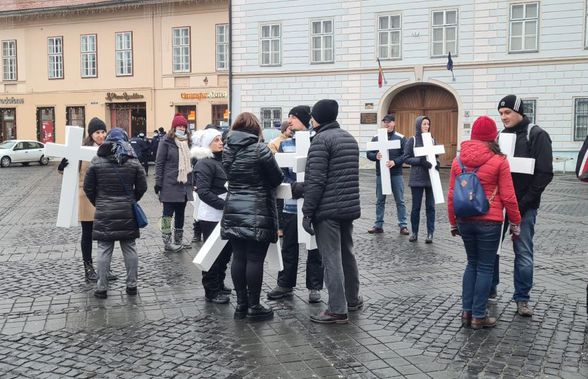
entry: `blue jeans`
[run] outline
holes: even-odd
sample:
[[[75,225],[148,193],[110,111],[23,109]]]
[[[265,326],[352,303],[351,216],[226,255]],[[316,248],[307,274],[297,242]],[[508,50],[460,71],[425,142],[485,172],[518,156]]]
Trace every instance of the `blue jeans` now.
[[[391,175],[391,185],[396,205],[397,212],[398,226],[401,228],[407,226],[407,213],[404,198],[404,184],[402,175]],[[384,223],[384,216],[386,199],[386,195],[382,194],[381,176],[376,176],[376,219],[374,225],[374,227],[382,228]]]
[[[412,197],[411,224],[413,234],[418,234],[420,219],[420,213],[423,193],[426,193],[426,200],[425,200],[427,224],[427,231],[430,235],[434,233],[435,225],[435,204],[433,192],[431,187],[411,187]]]
[[[463,311],[472,312],[473,318],[482,318],[486,317],[486,309],[487,301],[492,283],[494,264],[495,259],[500,240],[500,231],[503,223],[489,222],[469,222],[458,224],[458,228],[463,240],[467,256],[467,264],[463,275],[462,292]]]
[[[520,237],[513,242],[513,246],[515,255],[514,268],[514,289],[513,300],[517,302],[524,301],[528,301],[530,297],[529,294],[533,284],[533,239],[535,231],[534,228],[536,221],[537,209],[528,209],[524,214],[520,225],[521,229]]]

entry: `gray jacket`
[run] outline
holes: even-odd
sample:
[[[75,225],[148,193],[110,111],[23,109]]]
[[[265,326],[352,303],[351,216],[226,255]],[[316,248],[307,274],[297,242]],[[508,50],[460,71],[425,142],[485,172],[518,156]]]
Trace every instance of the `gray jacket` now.
[[[177,181],[178,171],[179,151],[174,140],[164,136],[163,141],[159,144],[156,161],[156,170],[155,185],[161,187],[159,198],[161,202],[178,202],[193,201],[193,196],[192,192],[193,187],[191,166],[189,168],[188,179],[186,183],[180,183]]]

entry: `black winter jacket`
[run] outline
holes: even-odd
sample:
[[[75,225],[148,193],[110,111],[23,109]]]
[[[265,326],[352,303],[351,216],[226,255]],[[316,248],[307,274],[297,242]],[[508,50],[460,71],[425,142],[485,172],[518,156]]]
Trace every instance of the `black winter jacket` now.
[[[411,187],[431,187],[429,172],[428,168],[425,165],[426,157],[414,157],[414,147],[423,147],[422,132],[421,126],[424,116],[420,116],[416,118],[415,127],[416,132],[414,136],[409,138],[405,144],[404,153],[404,163],[411,165],[408,185]],[[431,132],[431,127],[428,131]],[[437,162],[438,167],[439,162]]]
[[[140,232],[137,226],[132,207],[132,200],[139,201],[147,190],[146,176],[143,167],[137,159],[132,158],[125,161],[122,165],[118,165],[114,156],[110,150],[111,144],[107,142],[101,145],[96,156],[92,160],[85,176],[83,188],[89,200],[96,208],[92,234],[93,240],[108,241],[115,241],[136,239],[140,237]],[[126,188],[126,193],[121,182],[121,178]]]
[[[305,217],[311,217],[314,222],[327,219],[344,220],[353,220],[359,218],[361,213],[359,191],[359,150],[358,145],[354,137],[340,127],[337,121],[320,126],[309,148],[305,172],[303,213]]]
[[[552,180],[553,176],[553,165],[552,142],[548,133],[538,126],[533,127],[530,132],[529,139],[527,140],[528,127],[530,127],[530,120],[525,116],[520,123],[510,128],[503,129],[501,133],[516,133],[515,157],[535,158],[535,169],[533,175],[518,173],[512,173],[512,177],[521,215],[528,209],[538,209],[540,204],[541,195],[547,186]]]
[[[391,132],[388,132],[388,140],[400,140],[400,149],[388,149],[389,159],[394,161],[395,163],[394,167],[390,168],[390,175],[393,176],[402,175],[402,166],[404,162],[404,151],[407,139],[401,134],[395,131]],[[373,151],[367,151],[366,155],[369,160],[376,162],[376,175],[380,177],[380,165],[377,159],[378,150]],[[371,142],[375,142],[379,139],[377,135],[372,138]]]
[[[227,177],[222,164],[222,153],[213,154],[209,148],[195,147],[192,150],[192,157],[198,159],[193,171],[193,175],[195,179],[194,185],[199,198],[203,202],[213,208],[220,210],[224,210],[225,200],[217,196],[227,192],[225,185],[227,181]]]
[[[254,240],[260,242],[277,242],[278,218],[276,204],[276,189],[283,180],[283,174],[268,146],[260,141],[256,135],[240,131],[230,131],[222,158],[223,166],[227,175],[229,184],[221,226],[221,235],[223,239],[233,238]]]
[[[174,140],[166,136],[160,141],[156,159],[156,169],[155,184],[161,187],[159,198],[161,202],[178,202],[193,201],[193,196],[192,191],[193,187],[192,176],[192,172],[188,172],[188,179],[186,183],[177,182],[179,161],[179,150]]]

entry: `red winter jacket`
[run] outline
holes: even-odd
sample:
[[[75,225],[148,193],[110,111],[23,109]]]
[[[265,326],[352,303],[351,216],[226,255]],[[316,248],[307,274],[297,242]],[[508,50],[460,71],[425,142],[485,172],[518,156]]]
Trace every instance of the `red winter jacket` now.
[[[503,211],[505,207],[510,222],[514,224],[520,224],[521,218],[511,176],[510,167],[506,157],[493,153],[485,142],[477,140],[462,141],[460,158],[468,173],[478,167],[477,175],[489,201],[496,188],[498,187],[496,194],[490,204],[490,209],[486,214],[478,216],[463,218],[462,221],[489,221],[504,222]],[[457,226],[457,220],[454,212],[453,201],[453,195],[456,176],[461,173],[461,169],[455,157],[452,164],[450,176],[448,199],[448,211],[449,221],[452,226]]]

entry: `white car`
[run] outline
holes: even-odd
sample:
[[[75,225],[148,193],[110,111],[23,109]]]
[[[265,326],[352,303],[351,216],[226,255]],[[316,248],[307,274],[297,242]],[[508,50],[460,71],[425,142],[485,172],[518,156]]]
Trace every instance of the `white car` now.
[[[31,140],[9,140],[4,142],[0,143],[0,167],[7,167],[12,163],[20,163],[25,166],[28,166],[30,162],[37,162],[41,165],[47,165],[50,159],[45,154],[45,145],[39,142]]]

